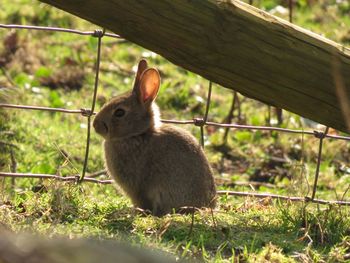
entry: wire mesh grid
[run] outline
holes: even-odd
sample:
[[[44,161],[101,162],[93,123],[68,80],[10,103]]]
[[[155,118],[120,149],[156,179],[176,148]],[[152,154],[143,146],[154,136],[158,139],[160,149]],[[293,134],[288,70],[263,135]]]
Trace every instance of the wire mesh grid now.
[[[86,174],[89,156],[89,152],[91,129],[91,122],[92,116],[96,114],[95,108],[99,77],[101,56],[102,37],[122,38],[118,35],[105,32],[105,30],[98,29],[94,31],[82,31],[64,28],[6,24],[0,24],[0,28],[7,29],[15,29],[36,30],[51,31],[64,33],[77,34],[85,36],[92,36],[98,38],[96,57],[95,78],[91,106],[85,109],[70,110],[62,108],[57,108],[23,105],[19,105],[0,103],[0,108],[35,110],[55,112],[59,112],[69,114],[79,114],[87,118],[87,130],[85,148],[85,155],[81,175],[75,175],[62,177],[62,176],[50,174],[39,174],[8,172],[0,172],[0,177],[23,178],[30,178],[53,179],[67,182],[75,182],[77,183],[86,182],[102,184],[111,184],[114,180],[101,180],[91,177],[87,177]],[[268,198],[300,202],[309,202],[323,204],[350,205],[350,201],[338,200],[325,200],[315,198],[319,175],[320,167],[322,160],[322,150],[324,139],[328,138],[331,139],[350,141],[350,137],[330,134],[328,134],[328,126],[323,132],[310,130],[308,131],[303,130],[266,126],[243,125],[237,124],[212,122],[208,120],[212,90],[212,84],[210,81],[206,103],[205,113],[203,117],[195,118],[192,120],[169,120],[161,119],[163,123],[190,125],[194,125],[200,127],[200,141],[203,148],[204,146],[204,126],[211,126],[229,129],[237,129],[254,130],[271,131],[304,135],[316,137],[319,141],[318,153],[316,167],[315,176],[311,196],[300,197],[296,196],[287,196],[267,193],[229,191],[218,191],[218,195],[224,195],[245,196],[261,198]],[[290,13],[289,20],[292,21],[292,0],[289,0],[289,7]]]

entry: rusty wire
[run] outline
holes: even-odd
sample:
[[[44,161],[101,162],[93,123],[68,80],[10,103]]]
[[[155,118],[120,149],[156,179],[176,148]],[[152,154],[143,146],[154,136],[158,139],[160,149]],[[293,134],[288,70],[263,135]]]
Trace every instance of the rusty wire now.
[[[331,201],[327,200],[311,198],[307,197],[301,197],[287,196],[275,194],[265,193],[248,192],[228,191],[224,190],[220,190],[216,192],[219,195],[224,195],[241,196],[257,198],[267,198],[297,202],[309,202],[319,204],[326,204],[330,205],[331,204],[344,205],[348,206],[350,205],[350,201],[341,201],[337,200],[335,201],[331,200]]]
[[[10,104],[0,103],[0,107],[7,108],[21,109],[32,110],[48,111],[55,112],[59,112],[75,114],[80,114],[84,116],[86,116],[89,114],[87,109],[73,110],[66,109],[60,108],[55,108],[39,106],[34,106],[20,105]],[[93,114],[95,115],[96,113],[94,112]]]
[[[54,27],[36,26],[25,25],[5,24],[0,24],[0,28],[11,29],[18,29],[37,30],[46,31],[59,32],[76,34],[81,35],[99,37],[95,35],[100,33],[97,32],[100,30],[90,31],[83,31],[71,29]],[[114,38],[121,38],[119,35],[111,33],[104,33],[104,36],[106,36]]]
[[[195,118],[194,121],[194,125],[199,126],[200,128],[200,139],[201,145],[204,149],[204,125],[206,125],[208,117],[210,105],[211,99],[212,87],[212,83],[213,82],[209,81],[209,87],[208,91],[206,104],[205,113],[203,118]]]
[[[60,108],[54,108],[38,106],[18,105],[1,103],[0,108],[24,109],[29,110],[36,110],[67,113],[80,114],[87,118],[87,122],[88,126],[85,151],[85,155],[82,174],[63,177],[58,175],[22,173],[13,173],[0,172],[0,177],[25,178],[30,178],[53,179],[67,182],[88,182],[102,184],[111,184],[113,180],[101,180],[89,177],[85,177],[89,153],[89,149],[91,128],[91,118],[94,114],[97,92],[100,67],[100,58],[102,37],[106,36],[116,38],[120,38],[120,36],[115,34],[105,32],[105,30],[83,31],[63,28],[21,25],[8,25],[0,24],[0,28],[13,29],[18,29],[39,30],[60,32],[91,36],[99,38],[98,39],[94,89],[91,107],[90,109],[71,110]],[[241,125],[237,124],[225,124],[208,121],[209,110],[213,83],[209,82],[209,86],[205,111],[204,117],[191,120],[160,120],[165,123],[180,124],[192,124],[200,127],[201,135],[201,144],[204,148],[204,126],[212,126],[221,128],[242,129],[255,130],[272,131],[299,134],[312,135],[319,139],[319,148],[313,189],[311,197],[295,197],[264,193],[239,192],[235,191],[218,191],[218,195],[225,195],[246,196],[258,198],[270,198],[284,200],[303,202],[311,202],[321,204],[327,204],[350,205],[350,201],[330,201],[315,198],[321,160],[323,140],[327,138],[350,141],[350,137],[328,134],[328,126],[324,132],[300,130],[266,126]],[[292,22],[292,0],[289,1],[290,21]]]
[[[87,116],[87,132],[85,157],[84,159],[82,175],[81,176],[79,182],[82,182],[85,176],[88,161],[90,144],[91,124],[91,118],[94,112],[96,101],[98,84],[100,68],[101,53],[101,49],[102,37],[103,37],[105,33],[105,29],[102,30],[95,30],[95,32],[94,36],[99,38],[98,39],[97,54],[96,63],[95,76],[94,89],[92,102],[91,109],[88,115]]]
[[[285,133],[300,134],[309,135],[313,136],[317,138],[319,131],[311,130],[292,129],[276,127],[268,126],[247,125],[235,124],[230,124],[220,123],[209,121],[203,122],[204,118],[196,118],[192,120],[175,120],[161,119],[161,122],[166,123],[174,124],[185,125],[191,124],[199,126],[201,125],[206,126],[211,126],[221,128],[243,129],[248,130],[273,131]],[[60,108],[54,108],[37,106],[17,105],[12,104],[0,103],[0,107],[7,108],[21,109],[34,110],[38,110],[58,112],[67,113],[80,114],[86,117],[90,114],[90,109],[71,110]],[[330,134],[325,135],[326,138],[350,141],[350,136],[345,136]],[[92,112],[94,116],[97,112]]]
[[[315,173],[315,177],[314,181],[312,194],[311,199],[314,199],[315,197],[317,184],[318,182],[319,173],[321,161],[322,149],[323,145],[323,141],[329,130],[329,126],[328,128],[327,126],[324,132],[321,132],[316,135],[319,139],[319,147],[317,161],[316,169]]]
[[[0,177],[22,178],[43,179],[55,179],[60,181],[69,182],[75,182],[77,183],[82,180],[82,181],[94,183],[103,184],[112,184],[114,180],[100,180],[95,178],[87,177],[80,179],[80,177],[77,173],[77,175],[66,176],[62,176],[50,174],[42,174],[22,173],[14,173],[0,172]]]
[[[320,204],[332,204],[343,205],[350,206],[350,201],[338,201],[340,200],[332,201],[312,198],[306,197],[299,197],[289,196],[274,194],[266,193],[246,192],[232,191],[224,190],[217,191],[217,195],[238,196],[242,196],[256,198],[268,198],[281,200],[285,200],[294,202],[308,202]],[[79,174],[65,177],[56,175],[46,174],[19,173],[14,173],[0,172],[0,177],[22,178],[41,179],[51,179],[58,180],[64,182],[71,182],[78,183],[80,179]],[[109,184],[113,184],[114,180],[101,180],[94,178],[85,176],[81,181],[105,185]]]

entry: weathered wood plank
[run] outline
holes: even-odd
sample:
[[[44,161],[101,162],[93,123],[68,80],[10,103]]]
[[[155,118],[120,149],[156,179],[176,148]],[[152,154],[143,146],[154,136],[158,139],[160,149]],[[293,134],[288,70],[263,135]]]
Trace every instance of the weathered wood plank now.
[[[201,75],[227,88],[236,90],[247,96],[290,111],[340,130],[350,132],[339,101],[334,83],[333,64],[335,57],[341,72],[337,77],[342,77],[346,94],[342,99],[350,101],[350,50],[338,44],[239,1],[230,0],[164,0],[158,1],[136,0],[74,0],[40,0],[81,17],[112,31],[139,45],[158,53],[177,65]]]

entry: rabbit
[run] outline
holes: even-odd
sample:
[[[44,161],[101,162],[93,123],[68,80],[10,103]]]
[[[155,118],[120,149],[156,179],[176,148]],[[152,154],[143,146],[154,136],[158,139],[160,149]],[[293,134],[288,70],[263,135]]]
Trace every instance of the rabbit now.
[[[93,125],[96,132],[104,138],[104,148],[106,165],[108,172],[131,200],[134,206],[150,212],[157,217],[176,211],[180,211],[182,207],[192,207],[199,208],[206,207],[215,208],[216,189],[212,170],[201,147],[195,138],[188,132],[177,127],[161,123],[158,107],[154,101],[158,93],[161,81],[159,72],[153,68],[148,68],[146,60],[141,60],[138,65],[134,85],[132,90],[113,98],[103,106],[94,118]]]

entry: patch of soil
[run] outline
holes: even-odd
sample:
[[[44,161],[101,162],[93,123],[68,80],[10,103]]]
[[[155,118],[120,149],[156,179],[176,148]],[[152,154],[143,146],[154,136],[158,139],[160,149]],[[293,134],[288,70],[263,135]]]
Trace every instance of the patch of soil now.
[[[211,165],[215,173],[221,174],[222,173],[226,173],[231,174],[238,173],[242,174],[242,173],[246,172],[250,164],[250,163],[247,159],[242,156],[236,155],[233,153],[231,148],[225,145],[216,145],[212,146],[213,150],[220,152],[223,154],[221,159],[219,162],[213,163]]]
[[[5,37],[3,41],[3,50],[0,55],[0,68],[7,69],[17,72],[24,72],[31,75],[35,75],[35,72],[41,67],[46,67],[46,63],[41,54],[40,53],[40,48],[35,46],[31,43],[27,43],[25,39],[20,39],[16,31],[10,31]],[[66,90],[79,90],[82,88],[85,78],[85,72],[79,65],[77,62],[70,58],[65,58],[61,67],[54,69],[52,73],[48,76],[43,76],[38,78],[40,85],[55,89],[62,88]]]
[[[18,37],[17,33],[12,31],[10,31],[5,37],[3,41],[3,45],[4,49],[2,52],[0,56],[0,67],[4,67],[9,63],[10,63],[13,58],[13,56],[19,48]]]
[[[256,169],[254,173],[250,175],[249,179],[252,181],[263,182],[273,183],[286,177],[289,179],[291,178],[291,174],[289,172],[289,167],[285,164],[289,163],[288,159],[285,154],[283,148],[277,145],[270,145],[267,149],[268,159],[263,161],[261,165]]]
[[[64,67],[55,71],[54,73],[47,77],[41,77],[40,80],[40,84],[49,88],[54,89],[62,88],[65,90],[79,90],[82,88],[84,80],[85,80],[85,74],[83,70],[79,67],[74,65],[67,65],[69,66],[64,66]]]
[[[10,31],[5,37],[3,41],[3,49],[0,55],[0,67],[6,69],[10,69],[16,72],[24,72],[32,75],[35,69],[44,64],[43,60],[38,51],[41,49],[31,46],[25,39],[20,39],[16,31]]]

